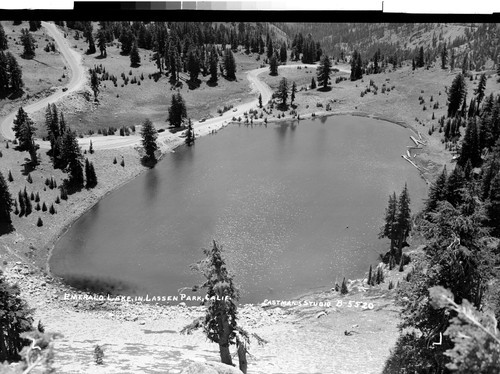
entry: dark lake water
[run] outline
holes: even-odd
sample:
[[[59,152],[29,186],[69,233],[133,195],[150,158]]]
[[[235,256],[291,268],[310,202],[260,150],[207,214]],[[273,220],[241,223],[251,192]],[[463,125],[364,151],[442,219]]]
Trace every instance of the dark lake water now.
[[[189,265],[203,258],[202,247],[210,247],[213,239],[222,244],[227,262],[241,291],[241,303],[259,303],[267,299],[286,299],[309,291],[332,286],[343,278],[361,277],[370,265],[378,262],[378,254],[387,251],[388,241],[377,239],[389,195],[395,190],[398,194],[407,181],[414,211],[420,207],[428,189],[416,169],[401,157],[411,143],[409,130],[387,122],[360,117],[334,116],[326,119],[304,120],[299,123],[250,127],[233,125],[215,135],[198,139],[194,147],[181,147],[167,156],[157,165],[106,197],[74,223],[56,244],[50,263],[52,273],[70,279],[93,279],[121,284],[120,294],[169,296],[179,294],[178,289],[199,283],[201,277],[190,270]]]

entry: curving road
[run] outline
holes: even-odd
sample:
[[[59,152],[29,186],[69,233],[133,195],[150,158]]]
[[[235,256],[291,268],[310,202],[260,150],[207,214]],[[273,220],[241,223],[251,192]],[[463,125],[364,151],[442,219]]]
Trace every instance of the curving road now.
[[[82,64],[82,56],[71,48],[61,32],[57,28],[53,23],[42,22],[42,25],[55,40],[58,46],[58,49],[66,61],[69,70],[68,71],[71,75],[70,80],[66,86],[67,90],[64,92],[61,86],[51,95],[23,108],[29,115],[44,108],[48,105],[47,104],[55,102],[70,94],[83,88],[86,82],[86,77],[85,70]],[[12,129],[14,119],[17,113],[17,110],[2,119],[0,123],[0,131],[3,137],[7,139],[14,139],[14,133]]]
[[[49,104],[61,99],[70,94],[83,88],[87,79],[82,62],[82,56],[70,47],[67,41],[53,23],[41,22],[50,35],[54,38],[59,50],[62,54],[70,68],[71,74],[70,82],[64,87],[68,88],[65,92],[60,88],[50,96],[23,108],[29,114],[41,110]],[[258,101],[258,93],[262,94],[262,100],[265,104],[271,99],[273,92],[269,86],[257,77],[269,69],[265,67],[249,71],[246,76],[254,93],[256,94],[256,98],[249,102],[241,104],[220,116],[208,119],[203,122],[197,122],[193,124],[197,136],[205,135],[216,129],[227,126],[233,117],[242,116],[244,112],[256,108]],[[141,144],[141,136],[136,134],[125,137],[116,135],[110,136],[95,136],[78,139],[80,146],[88,146],[91,140],[94,149],[112,149],[135,146]],[[3,137],[9,139],[14,139],[14,132],[12,131],[13,121],[17,112],[17,110],[0,121],[0,131]],[[170,142],[180,138],[180,133],[172,134],[166,130],[157,137],[160,142]],[[283,65],[278,69],[293,68],[300,66],[316,69],[317,65],[303,64],[301,65]],[[37,142],[42,149],[50,149],[50,142],[38,140]],[[344,69],[338,69],[342,72],[350,73]]]

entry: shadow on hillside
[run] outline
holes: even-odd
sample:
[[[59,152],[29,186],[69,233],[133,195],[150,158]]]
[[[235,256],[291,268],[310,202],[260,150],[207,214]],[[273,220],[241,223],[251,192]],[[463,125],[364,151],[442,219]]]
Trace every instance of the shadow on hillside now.
[[[317,89],[317,91],[322,92],[328,92],[332,90],[332,87],[330,86],[326,86],[328,87],[321,87]]]
[[[17,90],[7,89],[9,90],[0,90],[0,100],[8,99],[9,100],[15,100],[23,96],[25,92],[25,91],[21,89]]]
[[[72,275],[66,275],[62,276],[65,283],[79,290],[97,294],[122,295],[125,293],[130,293],[135,291],[135,288],[129,283],[110,277],[102,277],[80,274],[74,274]]]
[[[207,86],[212,87],[216,87],[218,84],[218,82],[209,80],[209,81],[206,82]]]

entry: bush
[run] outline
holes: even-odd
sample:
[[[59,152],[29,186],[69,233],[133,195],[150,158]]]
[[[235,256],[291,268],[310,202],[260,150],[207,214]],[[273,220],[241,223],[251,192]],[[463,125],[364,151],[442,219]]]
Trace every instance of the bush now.
[[[98,345],[96,345],[94,349],[94,359],[96,364],[99,365],[103,365],[103,359],[104,353],[102,347]]]
[[[37,226],[39,227],[43,226],[43,222],[41,218],[42,217],[38,217]]]
[[[340,291],[342,295],[343,293],[343,295],[348,293],[348,290],[345,278],[344,276],[343,281],[341,286],[341,290]]]

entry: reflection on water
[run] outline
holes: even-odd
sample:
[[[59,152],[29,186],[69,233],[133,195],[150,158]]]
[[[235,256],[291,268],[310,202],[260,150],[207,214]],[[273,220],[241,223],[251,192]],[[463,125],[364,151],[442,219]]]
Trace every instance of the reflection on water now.
[[[56,245],[51,262],[51,270],[58,275],[71,274],[100,279],[105,277],[123,282],[138,294],[177,295],[180,288],[196,285],[202,278],[190,271],[189,265],[203,258],[201,248],[209,246],[214,238],[222,244],[227,262],[240,288],[243,302],[261,302],[267,298],[288,298],[319,287],[330,286],[344,277],[361,276],[387,247],[387,243],[377,238],[389,194],[400,191],[404,183],[408,182],[414,208],[419,206],[426,192],[426,186],[412,166],[401,158],[409,143],[409,131],[389,123],[366,118],[337,116],[322,120],[311,120],[267,126],[232,126],[214,136],[199,138],[194,147],[182,147],[167,156],[154,167],[100,201],[98,205],[78,220]]]

